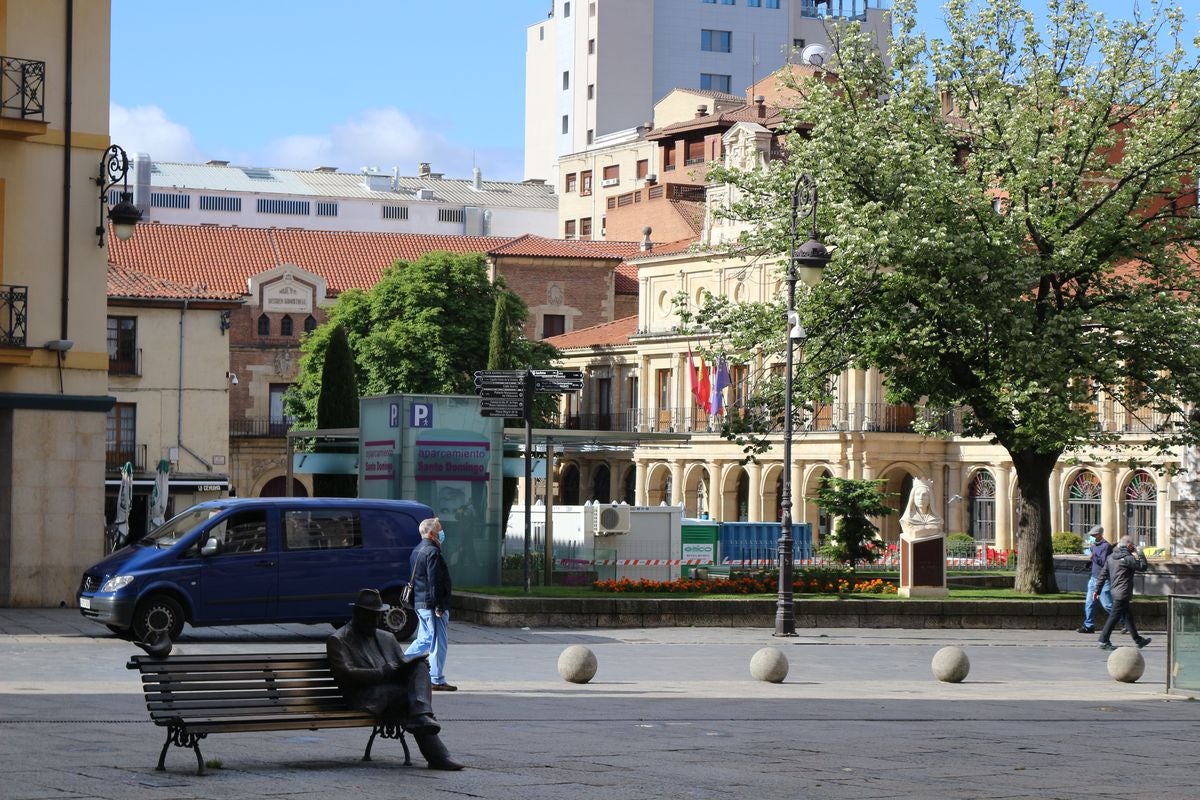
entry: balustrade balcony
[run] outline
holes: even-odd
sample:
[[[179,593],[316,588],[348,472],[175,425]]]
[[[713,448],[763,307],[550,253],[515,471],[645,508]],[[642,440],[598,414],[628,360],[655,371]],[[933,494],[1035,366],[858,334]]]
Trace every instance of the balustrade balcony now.
[[[27,321],[28,286],[0,285],[0,346],[25,347],[27,342]]]

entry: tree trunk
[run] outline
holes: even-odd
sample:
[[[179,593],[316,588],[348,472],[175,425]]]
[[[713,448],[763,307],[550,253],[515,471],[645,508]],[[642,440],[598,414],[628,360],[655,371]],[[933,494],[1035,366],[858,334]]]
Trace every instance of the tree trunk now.
[[[1023,451],[1011,454],[1017,477],[1014,523],[1017,554],[1017,568],[1014,588],[1018,592],[1032,594],[1056,593],[1058,589],[1054,573],[1051,533],[1049,477],[1058,459],[1058,454]]]

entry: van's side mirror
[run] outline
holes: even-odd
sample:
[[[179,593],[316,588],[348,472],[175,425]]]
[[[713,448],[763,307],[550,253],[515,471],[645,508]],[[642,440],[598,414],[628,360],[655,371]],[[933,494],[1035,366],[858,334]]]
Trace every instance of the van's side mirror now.
[[[201,554],[204,556],[209,556],[218,554],[220,550],[220,544],[217,538],[213,537],[210,537],[201,549]]]

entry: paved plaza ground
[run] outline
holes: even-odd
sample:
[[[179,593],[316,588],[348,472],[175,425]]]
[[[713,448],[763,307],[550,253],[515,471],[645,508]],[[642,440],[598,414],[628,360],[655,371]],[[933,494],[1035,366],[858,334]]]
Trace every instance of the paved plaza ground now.
[[[469,768],[456,774],[427,770],[413,747],[416,768],[404,768],[398,742],[378,741],[371,764],[358,761],[370,732],[365,729],[214,735],[202,742],[202,752],[222,766],[199,778],[191,751],[173,749],[165,773],[153,770],[165,733],[148,722],[137,675],[123,666],[136,649],[69,609],[0,611],[0,798],[15,800],[54,798],[259,798],[311,800],[485,798],[535,800],[686,798],[757,800],[764,798],[1141,798],[1193,800],[1199,796],[1200,702],[1165,695],[1166,639],[1161,631],[1145,653],[1146,675],[1134,685],[1110,679],[1094,636],[1048,631],[816,629],[779,641],[766,629],[684,628],[569,631],[495,629],[452,622],[448,677],[461,691],[434,695],[448,749]],[[291,625],[188,629],[177,647],[183,652],[321,651],[330,627]],[[570,644],[585,644],[598,656],[599,672],[590,685],[566,684],[556,672],[557,656]],[[938,683],[929,669],[933,653],[946,644],[961,645],[972,660],[970,675],[962,685]],[[780,646],[792,667],[780,686],[751,680],[749,660],[761,646]]]

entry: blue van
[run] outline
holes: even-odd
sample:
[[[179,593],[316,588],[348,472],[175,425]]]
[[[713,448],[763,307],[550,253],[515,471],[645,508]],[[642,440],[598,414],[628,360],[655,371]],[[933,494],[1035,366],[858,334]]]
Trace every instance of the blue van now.
[[[409,556],[420,540],[419,522],[436,515],[428,505],[407,501],[325,498],[257,498],[207,501],[191,507],[135,543],[118,550],[85,571],[77,599],[81,613],[119,634],[145,640],[149,634],[162,631],[175,641],[186,622],[194,626],[285,622],[340,623],[349,618],[349,606],[362,588],[376,588],[394,609],[382,622],[403,638],[410,638],[416,626],[415,616],[398,610],[400,591],[410,578]]]

